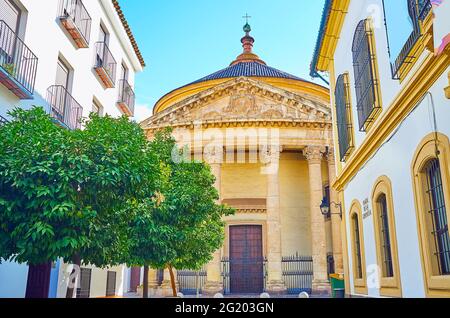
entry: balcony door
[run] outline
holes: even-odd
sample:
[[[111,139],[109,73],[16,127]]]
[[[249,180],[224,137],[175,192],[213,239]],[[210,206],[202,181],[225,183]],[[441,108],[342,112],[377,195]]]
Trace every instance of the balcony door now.
[[[0,0],[0,20],[3,20],[15,34],[18,34],[19,25],[20,17],[20,9],[10,0]]]
[[[121,66],[121,72],[120,77],[121,75],[120,79],[123,80],[128,81],[128,70],[126,66],[122,63]]]
[[[53,109],[52,110],[55,117],[62,122],[64,122],[64,120],[67,116],[69,111],[67,105],[67,95],[69,92],[69,85],[70,69],[64,63],[60,58],[57,64],[56,80],[55,82],[56,88],[54,91],[52,98],[52,105]]]
[[[16,63],[19,61],[14,61],[15,52],[16,48],[16,44],[19,28],[20,14],[21,14],[20,10],[12,1],[8,0],[0,0],[0,21],[5,21],[0,26],[0,66]]]

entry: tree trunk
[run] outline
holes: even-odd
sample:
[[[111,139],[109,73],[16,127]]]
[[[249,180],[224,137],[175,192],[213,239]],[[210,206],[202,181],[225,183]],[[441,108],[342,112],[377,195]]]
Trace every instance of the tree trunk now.
[[[148,277],[149,271],[149,266],[144,266],[143,284],[143,298],[145,299],[149,298],[149,275]]]
[[[76,287],[75,285],[77,281],[77,279],[79,279],[78,275],[75,275],[76,271],[76,267],[77,265],[80,270],[81,264],[81,258],[79,254],[77,254],[73,256],[72,260],[74,267],[71,273],[72,280],[68,283],[72,283],[72,284],[73,287],[71,289],[70,284],[68,285],[66,294],[66,298],[76,298]]]
[[[176,287],[175,278],[172,265],[169,264],[168,268],[170,273],[171,285],[173,293],[173,297],[177,297],[177,291]]]

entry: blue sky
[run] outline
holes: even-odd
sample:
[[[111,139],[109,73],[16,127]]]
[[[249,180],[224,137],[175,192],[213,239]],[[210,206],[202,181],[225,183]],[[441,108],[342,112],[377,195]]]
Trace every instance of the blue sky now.
[[[136,38],[147,64],[145,71],[137,75],[135,89],[137,97],[136,114],[137,120],[142,120],[151,115],[151,111],[156,101],[170,91],[228,66],[242,50],[240,40],[243,35],[242,28],[245,22],[242,17],[247,13],[251,16],[252,35],[256,40],[254,50],[268,65],[309,80],[309,67],[312,57],[318,32],[324,0],[162,0],[121,0],[121,5]]]

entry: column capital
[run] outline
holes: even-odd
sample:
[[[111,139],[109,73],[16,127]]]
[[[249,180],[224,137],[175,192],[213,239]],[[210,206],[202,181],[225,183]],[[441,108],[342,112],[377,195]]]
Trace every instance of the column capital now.
[[[321,162],[326,152],[326,148],[323,146],[307,146],[303,151],[303,153],[306,158],[308,162],[312,163]]]
[[[205,162],[211,165],[216,164],[222,164],[224,160],[223,161],[224,154],[224,150],[223,146],[217,145],[209,145],[211,146],[206,146],[203,151],[203,157]]]
[[[283,147],[281,145],[277,145],[273,144],[275,145],[262,145],[260,148],[260,155],[262,163],[266,164],[270,164],[274,163],[278,161],[281,153],[283,151]]]
[[[331,164],[335,164],[335,148],[333,146],[329,146],[328,149],[328,150],[326,154],[326,158],[330,165]]]

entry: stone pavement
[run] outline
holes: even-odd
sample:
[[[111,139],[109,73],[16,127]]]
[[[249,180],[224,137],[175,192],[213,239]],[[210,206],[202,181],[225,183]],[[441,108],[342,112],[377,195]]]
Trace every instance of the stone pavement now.
[[[261,295],[225,295],[224,298],[227,299],[259,299]],[[275,299],[298,299],[298,295],[283,295],[281,296],[277,296],[271,298]],[[126,293],[125,295],[124,293],[124,298],[142,298],[142,296],[140,296],[136,293]],[[195,295],[185,295],[184,298],[189,299],[194,299],[198,297]],[[329,298],[331,297],[317,296],[310,296],[310,298]],[[200,295],[199,299],[203,299],[210,298],[212,297],[205,297],[201,295]]]

